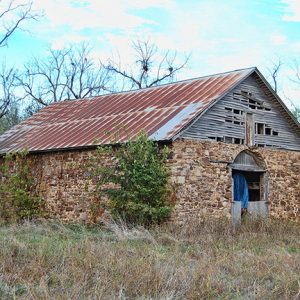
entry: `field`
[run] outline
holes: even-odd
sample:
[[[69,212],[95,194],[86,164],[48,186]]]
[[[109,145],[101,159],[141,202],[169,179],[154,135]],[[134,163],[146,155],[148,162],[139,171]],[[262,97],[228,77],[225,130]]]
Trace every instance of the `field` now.
[[[266,221],[246,222],[241,228],[234,230],[226,220],[206,220],[202,222],[190,222],[181,226],[164,226],[147,229],[139,227],[129,228],[123,223],[100,227],[87,228],[83,226],[44,222],[5,226],[0,228],[0,299],[160,299],[296,299],[299,289],[300,259],[300,229],[299,225],[271,220]]]

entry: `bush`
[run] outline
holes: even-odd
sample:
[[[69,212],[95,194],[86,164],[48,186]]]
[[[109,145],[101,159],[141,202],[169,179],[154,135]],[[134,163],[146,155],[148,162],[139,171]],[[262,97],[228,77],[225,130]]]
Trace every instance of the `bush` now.
[[[168,184],[169,173],[165,164],[169,151],[167,147],[160,149],[157,143],[149,139],[145,133],[140,133],[135,141],[130,141],[117,147],[99,147],[97,151],[99,155],[108,154],[112,159],[111,165],[98,167],[95,174],[98,176],[97,189],[100,193],[106,194],[110,198],[109,207],[112,215],[124,218],[127,222],[147,225],[153,223],[160,223],[169,217],[171,212],[171,206],[167,200],[169,191]]]
[[[31,219],[40,215],[41,215],[44,202],[38,195],[36,185],[35,177],[32,169],[28,162],[26,150],[21,152],[15,152],[6,154],[0,167],[0,222],[10,222],[19,221],[25,219]]]

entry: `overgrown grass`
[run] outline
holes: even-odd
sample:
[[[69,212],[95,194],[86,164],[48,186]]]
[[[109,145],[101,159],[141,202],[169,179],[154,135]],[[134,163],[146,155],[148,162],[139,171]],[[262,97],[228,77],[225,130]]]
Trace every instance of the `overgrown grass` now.
[[[123,224],[113,224],[106,228],[88,228],[81,226],[67,226],[55,223],[28,223],[0,228],[0,299],[7,299],[181,299],[293,299],[299,291],[298,283],[300,271],[300,225],[283,223],[278,221],[265,221],[249,222],[235,231],[226,220],[207,220],[203,222],[190,222],[182,226],[167,226],[149,229],[141,228],[129,228]]]

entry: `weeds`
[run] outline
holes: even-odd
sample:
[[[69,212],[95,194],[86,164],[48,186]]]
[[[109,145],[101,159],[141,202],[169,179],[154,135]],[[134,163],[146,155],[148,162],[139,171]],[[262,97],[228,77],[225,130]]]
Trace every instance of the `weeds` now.
[[[121,222],[108,225],[104,228],[88,228],[81,226],[68,226],[57,223],[27,223],[0,228],[0,298],[5,299],[15,298],[20,299],[153,299],[293,299],[299,291],[298,283],[300,271],[300,229],[299,225],[271,220],[267,221],[248,222],[235,231],[225,219],[216,220],[192,221],[183,225],[168,225],[146,229],[142,227],[132,228]]]

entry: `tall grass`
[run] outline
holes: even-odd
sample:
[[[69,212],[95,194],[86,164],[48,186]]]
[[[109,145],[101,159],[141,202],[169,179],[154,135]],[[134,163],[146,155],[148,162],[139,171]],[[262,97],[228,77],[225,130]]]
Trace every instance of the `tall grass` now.
[[[148,229],[140,227],[131,228],[121,223],[112,224],[104,228],[88,228],[78,225],[68,226],[56,223],[28,223],[0,228],[0,299],[173,299],[294,299],[299,291],[298,283],[300,271],[300,225],[271,221],[249,221],[241,227],[234,229],[225,219],[211,220],[207,219],[202,222],[192,221],[180,226],[170,225]]]

